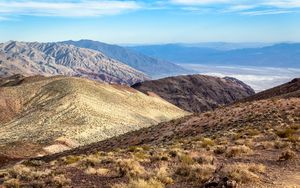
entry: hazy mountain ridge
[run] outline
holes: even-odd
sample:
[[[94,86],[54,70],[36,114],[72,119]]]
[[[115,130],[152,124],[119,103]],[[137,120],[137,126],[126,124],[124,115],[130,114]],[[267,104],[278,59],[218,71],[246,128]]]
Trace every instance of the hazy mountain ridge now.
[[[132,84],[147,79],[147,77],[142,73],[124,64],[112,59],[97,51],[77,47],[70,45],[55,43],[39,43],[35,42],[29,43],[23,42],[11,41],[0,45],[0,75],[4,76],[8,76],[16,74],[21,74],[26,76],[41,75],[49,76],[54,75],[78,76],[107,82],[125,84]]]
[[[150,94],[154,93],[173,104],[185,110],[193,112],[202,112],[214,109],[222,105],[233,103],[233,102],[252,95],[255,94],[254,90],[249,86],[238,80],[233,78],[224,78],[224,79],[216,77],[200,75],[188,75],[186,76],[182,76],[170,77],[157,80],[151,80],[136,84],[132,86],[134,88],[146,94]]]
[[[177,44],[161,45],[157,45],[141,46],[129,47],[132,49],[150,56],[184,64],[196,64],[219,65],[229,65],[252,66],[281,67],[289,67],[300,68],[300,43],[282,43],[269,46],[260,47],[254,48],[249,48],[229,50],[217,50],[216,47],[204,47],[186,46]]]
[[[109,57],[113,58],[132,67],[153,77],[157,77],[161,76],[172,75],[183,73],[187,73],[188,71],[181,67],[177,65],[170,62],[157,59],[149,57],[140,53],[134,51],[130,49],[115,45],[108,44],[96,41],[88,40],[81,40],[79,41],[67,41],[61,42],[65,44],[69,44],[80,47],[85,48],[96,50],[101,52]]]

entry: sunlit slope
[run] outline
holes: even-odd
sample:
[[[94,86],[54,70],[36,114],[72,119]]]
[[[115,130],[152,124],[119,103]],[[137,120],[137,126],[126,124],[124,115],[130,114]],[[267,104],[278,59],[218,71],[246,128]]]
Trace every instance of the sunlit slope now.
[[[186,112],[159,98],[145,95],[133,89],[124,86],[104,84],[80,78],[62,77],[52,77],[39,81],[35,80],[32,82],[28,81],[17,86],[0,88],[0,126],[0,144],[5,144],[23,141],[21,142],[39,143],[45,145],[51,144],[57,139],[66,139],[81,145],[94,142],[144,127],[166,121],[186,115]]]

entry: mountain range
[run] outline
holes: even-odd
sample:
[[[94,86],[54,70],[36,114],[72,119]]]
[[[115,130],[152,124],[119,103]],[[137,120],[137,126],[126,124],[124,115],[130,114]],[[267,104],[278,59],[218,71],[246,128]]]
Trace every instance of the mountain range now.
[[[0,44],[0,76],[11,76],[15,74],[21,74],[26,76],[41,75],[47,76],[56,75],[61,75],[85,77],[96,80],[113,83],[126,84],[133,84],[137,82],[142,81],[149,78],[145,74],[130,67],[118,61],[112,59],[100,52],[96,51],[58,43],[39,43],[35,42],[31,43],[11,41],[6,43]]]
[[[215,46],[195,45],[184,45],[178,44],[156,45],[136,46],[132,46],[128,48],[135,50],[136,51],[155,58],[158,58],[177,63],[182,64],[195,64],[218,65],[230,65],[249,66],[282,67],[287,67],[300,68],[300,43],[282,43],[269,46],[263,46],[248,48],[229,49],[216,48]]]
[[[173,63],[167,61],[161,60],[144,55],[141,53],[136,52],[128,48],[120,47],[122,46],[108,44],[96,41],[88,40],[81,40],[79,41],[65,41],[61,43],[66,44],[73,45],[78,47],[90,49],[98,51],[104,54],[113,59],[117,60],[134,68],[152,77],[158,77],[175,75],[179,74],[188,73],[188,71],[181,67]]]

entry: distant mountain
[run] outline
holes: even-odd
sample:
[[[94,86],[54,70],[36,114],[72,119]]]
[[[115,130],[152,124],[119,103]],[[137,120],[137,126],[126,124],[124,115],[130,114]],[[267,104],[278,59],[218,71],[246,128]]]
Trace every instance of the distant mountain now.
[[[146,81],[142,83],[138,83],[132,86],[134,88],[140,91],[149,95],[155,94],[161,97],[171,103],[185,110],[192,112],[202,112],[214,109],[221,105],[229,104],[240,99],[253,95],[255,93],[253,89],[239,80],[232,78],[224,78],[224,79],[216,77],[200,75],[190,75],[186,76],[182,76],[170,77],[157,80]]]
[[[127,86],[105,84],[82,78],[66,77],[62,76],[48,77],[43,77],[39,76],[31,77],[14,76],[0,79],[0,83],[7,82],[12,84],[0,87],[0,154],[10,153],[9,146],[15,146],[12,153],[14,157],[18,157],[18,151],[21,156],[27,156],[51,152],[55,152],[105,139],[162,122],[181,117],[188,114],[188,113],[158,97],[145,95]],[[37,149],[19,151],[18,148],[25,148],[29,145]],[[19,144],[14,145],[17,141]]]
[[[108,56],[132,67],[147,74],[152,77],[157,77],[180,74],[181,73],[187,73],[187,71],[181,67],[177,65],[170,62],[161,60],[154,58],[152,58],[124,47],[113,45],[108,44],[96,41],[88,40],[82,40],[78,41],[66,41],[61,43],[70,44],[78,47],[91,49],[99,51]]]
[[[187,64],[196,64],[219,65],[229,65],[252,66],[281,67],[289,67],[300,68],[300,43],[283,43],[265,47],[251,48],[228,50],[219,50],[214,47],[193,47],[182,45],[177,44],[161,45],[139,46],[131,47],[129,48],[139,52],[153,57],[171,61],[178,63]]]
[[[58,43],[36,43],[38,42],[31,43],[11,41],[0,45],[0,76],[7,76],[17,74],[21,74],[25,76],[42,75],[46,76],[57,75],[61,75],[85,77],[96,80],[112,83],[126,84],[130,85],[147,79],[146,75],[116,60],[112,59],[97,51],[75,47],[75,46]]]

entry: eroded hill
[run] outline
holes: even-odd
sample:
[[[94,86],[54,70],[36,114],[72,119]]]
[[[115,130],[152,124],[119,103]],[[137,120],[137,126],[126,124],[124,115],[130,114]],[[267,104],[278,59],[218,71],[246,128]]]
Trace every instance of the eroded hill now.
[[[20,78],[19,82],[7,87],[0,87],[0,142],[1,152],[16,157],[29,156],[39,154],[51,153],[99,141],[131,131],[183,116],[188,113],[157,97],[145,95],[127,86],[113,85],[105,84],[81,78],[77,78],[57,76],[48,78],[40,77]],[[23,147],[32,148],[26,152]],[[17,79],[12,79],[15,83]]]
[[[255,93],[253,89],[242,82],[236,79],[227,77],[223,78],[214,77],[210,76],[198,75],[188,75],[186,76],[182,76],[170,77],[157,80],[151,80],[140,83],[134,84],[132,87],[146,94],[150,94],[150,95],[154,93],[171,103],[185,110],[193,112],[202,112],[214,109],[222,105],[226,105],[232,103],[236,101],[252,95]]]
[[[70,76],[85,77],[90,79],[112,83],[126,84],[130,85],[147,79],[147,76],[143,73],[138,71],[133,68],[118,61],[110,58],[101,53],[102,52],[77,47],[60,43],[39,43],[35,42],[31,43],[11,41],[6,43],[0,44],[0,76],[11,76],[17,74],[21,74],[25,76],[43,75],[46,76],[61,75]]]

